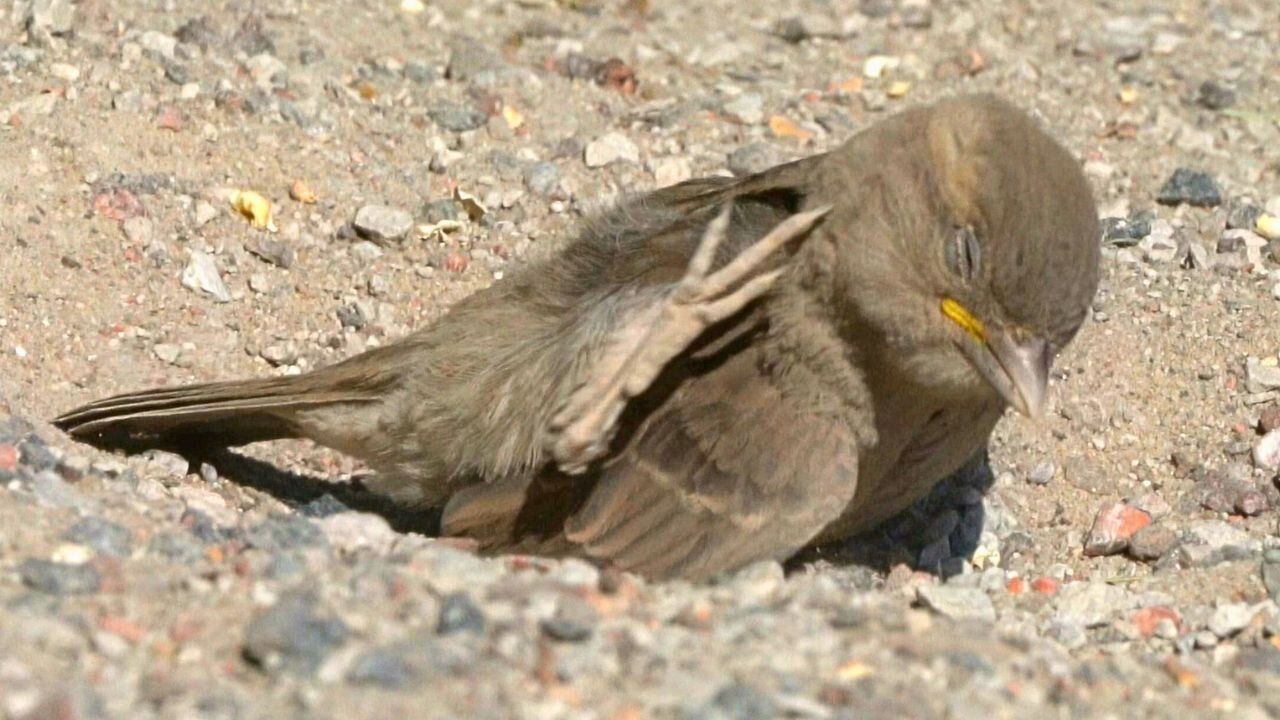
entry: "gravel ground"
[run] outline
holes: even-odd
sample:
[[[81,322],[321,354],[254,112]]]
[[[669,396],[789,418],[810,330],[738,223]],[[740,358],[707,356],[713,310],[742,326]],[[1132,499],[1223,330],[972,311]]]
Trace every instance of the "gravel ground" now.
[[[732,718],[1275,717],[1280,711],[1280,544],[1276,538],[1280,441],[1280,14],[1272,2],[819,0],[792,3],[547,0],[192,2],[17,0],[0,9],[0,484],[0,717],[9,718],[437,717],[442,718]],[[972,561],[946,580],[907,567],[851,564],[839,548],[810,553],[787,567],[760,563],[712,585],[653,584],[576,561],[478,557],[463,543],[430,538],[431,516],[395,513],[358,489],[359,465],[303,443],[278,443],[197,463],[167,454],[116,458],[73,443],[47,425],[48,417],[90,399],[151,385],[308,370],[396,338],[438,317],[451,303],[562,243],[577,221],[613,195],[716,172],[742,172],[827,148],[896,109],[964,90],[993,90],[1033,110],[1085,163],[1106,220],[1104,278],[1091,321],[1061,361],[1046,422],[1007,418],[994,435],[985,528]],[[271,203],[273,232],[234,212],[230,200],[249,190]]]

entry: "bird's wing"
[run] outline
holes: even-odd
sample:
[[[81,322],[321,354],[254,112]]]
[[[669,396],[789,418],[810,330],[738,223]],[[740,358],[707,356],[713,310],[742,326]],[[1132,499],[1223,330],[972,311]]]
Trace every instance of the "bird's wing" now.
[[[739,350],[726,349],[718,367],[683,381],[665,397],[640,399],[640,403],[656,402],[658,407],[647,411],[617,456],[601,469],[589,497],[565,524],[564,535],[588,554],[651,577],[684,577],[699,580],[759,559],[785,559],[806,544],[843,511],[855,492],[858,454],[857,437],[842,418],[819,415],[805,399],[783,394],[771,379],[755,345]]]

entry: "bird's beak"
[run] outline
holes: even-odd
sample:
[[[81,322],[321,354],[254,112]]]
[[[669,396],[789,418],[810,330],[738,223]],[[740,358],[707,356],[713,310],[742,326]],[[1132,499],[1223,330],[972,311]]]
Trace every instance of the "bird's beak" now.
[[[951,298],[944,298],[941,303],[941,312],[966,332],[974,342],[960,342],[960,347],[975,368],[1015,410],[1035,420],[1043,419],[1048,378],[1052,357],[1047,341],[1033,336],[1021,337],[1007,330],[989,328],[962,305]]]

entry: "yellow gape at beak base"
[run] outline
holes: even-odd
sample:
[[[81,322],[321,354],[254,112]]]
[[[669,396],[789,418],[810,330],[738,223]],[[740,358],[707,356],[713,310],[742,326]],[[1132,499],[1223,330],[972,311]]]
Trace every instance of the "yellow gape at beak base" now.
[[[983,323],[958,302],[950,298],[943,298],[941,302],[941,312],[958,325],[979,342],[986,342],[986,333]]]

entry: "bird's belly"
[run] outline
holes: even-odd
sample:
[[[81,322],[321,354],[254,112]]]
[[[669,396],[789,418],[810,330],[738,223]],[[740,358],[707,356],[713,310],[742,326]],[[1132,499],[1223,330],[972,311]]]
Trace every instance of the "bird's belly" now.
[[[870,530],[903,510],[930,491],[934,485],[962,466],[985,443],[1003,411],[1003,405],[993,397],[931,409],[901,406],[885,408],[886,413],[878,423],[879,443],[860,457],[857,489],[854,497],[842,515],[821,534],[820,541],[830,541]]]

